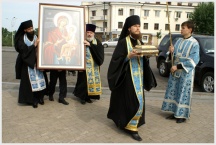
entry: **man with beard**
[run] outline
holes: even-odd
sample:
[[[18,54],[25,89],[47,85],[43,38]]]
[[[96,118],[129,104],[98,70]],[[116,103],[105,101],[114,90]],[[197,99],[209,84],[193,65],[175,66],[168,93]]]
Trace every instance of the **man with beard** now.
[[[78,71],[78,73],[77,82],[73,94],[81,99],[81,104],[85,104],[86,102],[91,103],[92,103],[91,99],[97,99],[99,100],[102,93],[101,84],[100,71],[100,67],[102,64],[104,60],[104,48],[100,41],[93,36],[95,36],[95,32],[96,26],[92,24],[87,24],[86,27],[87,40],[84,40],[84,44],[86,47],[86,70],[84,71]]]
[[[36,68],[36,56],[37,48],[39,41],[39,40],[35,34],[34,35],[32,20],[27,20],[29,21],[22,22],[18,29],[18,30],[15,35],[15,48],[18,53],[19,53],[17,58],[16,65],[16,77],[17,79],[21,79],[20,82],[19,94],[18,103],[22,103],[33,104],[33,108],[37,108],[39,103],[43,105],[44,103],[43,99],[45,91],[46,85],[46,84],[43,72],[37,69]]]
[[[142,57],[132,48],[137,45],[141,45],[144,43],[139,39],[141,38],[140,27],[140,18],[136,15],[132,15],[126,19],[125,23],[123,28],[117,45],[112,56],[111,61],[109,65],[108,72],[108,82],[111,93],[110,104],[108,112],[107,117],[115,122],[116,126],[123,130],[131,135],[134,140],[141,141],[142,139],[138,133],[138,127],[145,123],[145,99],[144,90],[145,88],[148,92],[152,87],[156,87],[157,84],[154,76],[149,66],[149,62],[148,58],[144,56]]]

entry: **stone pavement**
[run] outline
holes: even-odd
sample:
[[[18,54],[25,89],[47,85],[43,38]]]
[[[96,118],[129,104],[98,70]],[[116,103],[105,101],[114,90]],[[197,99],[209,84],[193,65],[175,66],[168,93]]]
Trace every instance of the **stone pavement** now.
[[[73,95],[71,90],[69,91],[66,99],[70,104],[66,106],[57,102],[58,96],[58,91],[54,95],[55,102],[49,101],[47,95],[45,98],[45,105],[41,105],[36,109],[32,108],[32,106],[22,106],[17,103],[18,89],[18,83],[2,83],[2,142],[5,143],[140,143],[132,139],[131,137],[120,130],[115,126],[114,122],[106,117],[109,105],[110,92],[107,88],[103,88],[103,93],[100,100],[95,101],[91,104],[82,105],[77,98]],[[146,124],[139,128],[139,134],[143,139],[142,143],[214,143],[214,94],[210,93],[207,93],[193,92],[191,119],[184,123],[178,124],[173,120],[167,120],[164,118],[170,114],[163,112],[160,110],[164,95],[164,90],[155,90],[150,92],[146,92]]]

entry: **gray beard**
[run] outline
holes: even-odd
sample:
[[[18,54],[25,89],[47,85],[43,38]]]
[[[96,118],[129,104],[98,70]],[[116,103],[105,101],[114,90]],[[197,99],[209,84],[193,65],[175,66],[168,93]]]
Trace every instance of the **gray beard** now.
[[[89,38],[86,38],[88,42],[90,42],[95,38],[93,37]]]

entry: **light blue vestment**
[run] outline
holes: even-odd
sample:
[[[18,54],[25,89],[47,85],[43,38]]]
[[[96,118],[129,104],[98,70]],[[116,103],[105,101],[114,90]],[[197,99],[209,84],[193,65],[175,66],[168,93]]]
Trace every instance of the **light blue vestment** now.
[[[42,71],[38,70],[35,66],[34,69],[33,69],[29,67],[28,68],[29,80],[30,80],[32,91],[33,92],[44,90],[46,87],[45,79]],[[24,41],[27,46],[29,46],[33,45],[37,38],[37,37],[35,34],[34,37],[33,41],[30,41],[27,37],[25,33],[24,37]]]
[[[174,47],[174,51],[173,55],[174,65],[181,64],[183,67],[183,69],[178,69],[174,74],[170,74],[168,82],[168,84],[165,95],[161,110],[166,111],[172,112],[176,118],[184,118],[188,119],[190,117],[191,105],[191,100],[192,96],[194,79],[195,67],[198,63],[200,59],[199,52],[199,45],[197,41],[194,37],[191,36],[191,37],[187,39],[179,38],[175,44]]]
[[[139,122],[139,120],[143,112],[144,99],[143,76],[143,57],[133,57],[132,59],[131,57],[129,64],[130,62],[131,77],[133,82],[134,88],[136,92],[137,98],[139,102],[139,107],[136,113],[133,117],[129,122],[125,128],[129,130],[136,131],[138,131],[137,127]],[[126,39],[128,51],[128,55],[132,50],[133,52],[133,48],[130,39],[129,35],[128,37],[127,35]],[[140,46],[141,44],[139,40],[138,39],[137,42]]]

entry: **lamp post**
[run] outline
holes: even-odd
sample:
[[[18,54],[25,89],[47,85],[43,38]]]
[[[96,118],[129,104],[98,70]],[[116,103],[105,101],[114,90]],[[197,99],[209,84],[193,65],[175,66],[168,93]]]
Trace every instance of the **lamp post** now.
[[[103,15],[104,15],[103,26],[103,30],[102,41],[106,41],[105,28],[105,2],[103,2],[104,6]]]
[[[12,33],[11,31],[12,35],[11,42],[12,47],[14,44],[13,40],[14,42],[13,35],[13,28],[15,24],[17,18],[15,17],[14,16],[11,20],[11,29]],[[10,20],[7,18],[6,18],[6,19]]]

